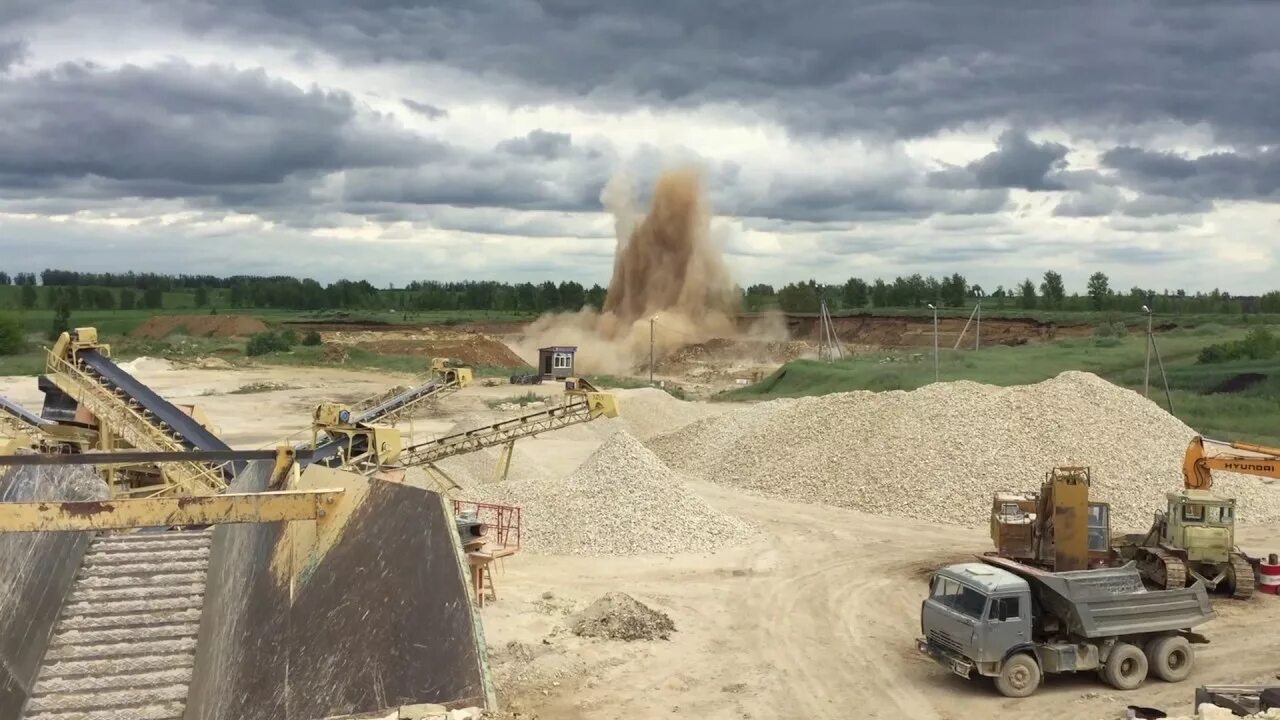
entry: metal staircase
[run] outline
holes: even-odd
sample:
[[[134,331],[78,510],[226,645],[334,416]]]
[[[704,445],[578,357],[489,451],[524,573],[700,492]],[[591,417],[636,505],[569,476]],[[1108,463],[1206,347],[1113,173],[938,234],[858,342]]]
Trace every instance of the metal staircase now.
[[[97,720],[101,719],[174,720],[182,717],[194,666],[195,650],[206,581],[211,539],[209,531],[114,534],[99,535],[92,543],[59,618],[24,714],[24,720]]]
[[[73,363],[50,352],[47,362],[48,376],[58,388],[89,410],[115,434],[136,449],[157,452],[181,452],[191,449],[182,432],[168,424],[126,391],[102,376],[79,358]],[[203,495],[221,492],[227,486],[223,471],[203,463],[179,462],[163,465],[162,472],[169,489],[176,489],[178,494]]]

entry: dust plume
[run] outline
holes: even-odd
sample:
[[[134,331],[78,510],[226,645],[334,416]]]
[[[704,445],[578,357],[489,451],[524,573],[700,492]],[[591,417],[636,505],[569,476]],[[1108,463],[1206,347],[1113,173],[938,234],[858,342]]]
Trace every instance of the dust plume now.
[[[599,312],[589,308],[578,313],[545,315],[532,324],[516,348],[525,359],[536,359],[536,347],[550,345],[578,345],[577,370],[584,373],[626,373],[648,363],[651,318],[657,318],[654,324],[654,346],[659,359],[672,349],[714,338],[736,335],[736,316],[740,310],[740,298],[711,232],[711,212],[699,171],[689,167],[665,171],[656,181],[648,213],[640,213],[631,183],[625,175],[613,178],[601,192],[601,201],[614,217],[617,240],[613,272],[604,306]]]

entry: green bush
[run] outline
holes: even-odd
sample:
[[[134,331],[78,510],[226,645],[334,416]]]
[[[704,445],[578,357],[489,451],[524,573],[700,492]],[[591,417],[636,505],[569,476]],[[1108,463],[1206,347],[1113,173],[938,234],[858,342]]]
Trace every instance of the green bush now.
[[[23,352],[26,348],[26,342],[21,321],[15,316],[5,314],[0,316],[0,355],[14,355]]]
[[[1114,335],[1118,338],[1122,338],[1127,336],[1129,331],[1127,325],[1122,322],[1114,322],[1112,325]]]
[[[1271,358],[1280,352],[1280,341],[1267,329],[1262,326],[1253,329],[1241,340],[1209,345],[1201,349],[1197,361],[1202,364],[1219,363],[1242,359],[1262,360]]]
[[[251,337],[246,347],[246,356],[259,356],[274,352],[286,352],[292,348],[292,344],[289,340],[287,333],[263,332]]]
[[[298,344],[299,340],[297,333],[291,328],[283,331],[280,335],[283,340],[287,343],[289,347]]]
[[[1118,346],[1122,344],[1121,338],[1110,336],[1104,336],[1102,337],[1095,337],[1094,344],[1096,347],[1109,348]]]
[[[314,330],[309,330],[304,336],[301,342],[302,345],[307,346],[318,346],[322,344],[322,339],[320,333]]]
[[[1092,332],[1094,338],[1113,338],[1116,334],[1114,325],[1109,323],[1100,323],[1094,326],[1093,333]]]

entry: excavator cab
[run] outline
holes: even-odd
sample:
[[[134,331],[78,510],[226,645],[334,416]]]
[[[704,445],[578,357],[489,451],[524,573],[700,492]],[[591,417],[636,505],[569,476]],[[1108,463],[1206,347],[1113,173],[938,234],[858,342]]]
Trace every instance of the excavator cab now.
[[[1234,546],[1235,499],[1221,498],[1204,490],[1187,490],[1181,493],[1168,494],[1169,506],[1164,525],[1163,541],[1176,548],[1184,549],[1190,562],[1227,563]]]

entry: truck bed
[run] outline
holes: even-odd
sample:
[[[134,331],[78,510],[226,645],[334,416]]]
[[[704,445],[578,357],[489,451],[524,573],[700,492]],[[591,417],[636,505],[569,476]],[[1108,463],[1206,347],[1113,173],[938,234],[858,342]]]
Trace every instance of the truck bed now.
[[[1215,618],[1207,593],[1201,582],[1187,588],[1153,591],[1146,590],[1133,562],[1121,567],[1053,573],[1001,558],[983,557],[984,561],[1015,573],[1027,580],[1033,593],[1043,607],[1063,621],[1072,633],[1088,638],[1098,638],[1164,632],[1193,628]]]

